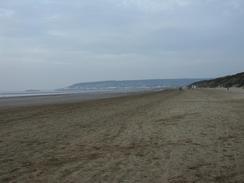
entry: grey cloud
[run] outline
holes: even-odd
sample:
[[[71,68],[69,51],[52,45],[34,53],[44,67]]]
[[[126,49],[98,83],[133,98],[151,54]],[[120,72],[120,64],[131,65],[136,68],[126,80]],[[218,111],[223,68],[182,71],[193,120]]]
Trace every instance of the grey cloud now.
[[[244,43],[243,33],[244,33],[243,13],[244,4],[243,0],[119,0],[70,1],[62,0],[40,0],[36,1],[28,0],[10,0],[0,2],[0,79],[1,85],[0,90],[10,89],[15,90],[30,88],[58,88],[74,82],[108,79],[126,79],[196,77],[210,77],[234,72],[243,71],[244,64],[243,59],[244,55],[243,51]],[[52,79],[46,79],[48,74]],[[25,84],[21,85],[21,81],[25,81]]]

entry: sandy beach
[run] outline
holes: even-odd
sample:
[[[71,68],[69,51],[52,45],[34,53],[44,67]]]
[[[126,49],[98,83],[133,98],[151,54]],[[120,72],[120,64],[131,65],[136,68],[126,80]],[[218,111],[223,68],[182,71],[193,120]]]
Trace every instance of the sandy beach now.
[[[25,183],[42,182],[71,182],[94,183],[98,182],[111,183],[124,182],[135,183],[198,183],[244,183],[244,90],[233,90],[229,91],[213,89],[198,89],[181,91],[174,90],[141,94],[129,96],[118,96],[111,98],[101,98],[83,101],[76,98],[72,100],[65,99],[61,100],[53,100],[58,102],[45,102],[40,98],[35,103],[29,102],[27,106],[24,99],[17,99],[22,102],[4,100],[0,106],[0,182],[21,182]],[[51,101],[47,97],[44,101]]]
[[[84,101],[99,99],[111,98],[116,97],[130,95],[134,95],[140,92],[93,92],[89,93],[84,93],[64,94],[45,95],[27,96],[7,97],[0,97],[0,109],[5,108],[3,109],[16,107],[37,106],[55,104],[59,104],[76,103]],[[144,93],[146,92],[142,92],[140,93]]]

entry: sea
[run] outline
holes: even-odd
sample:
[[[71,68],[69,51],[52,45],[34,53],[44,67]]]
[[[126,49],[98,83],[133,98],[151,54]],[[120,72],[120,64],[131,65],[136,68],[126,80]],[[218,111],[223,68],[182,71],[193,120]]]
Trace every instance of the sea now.
[[[64,88],[52,90],[34,90],[16,91],[4,92],[0,92],[0,98],[21,97],[37,96],[60,95],[72,94],[87,93],[117,93],[117,92],[121,93],[128,92],[149,91],[153,91],[166,90],[164,89],[183,87],[200,80],[203,80],[201,79],[157,79],[153,80],[134,80],[112,81],[102,81],[96,82],[78,83]]]

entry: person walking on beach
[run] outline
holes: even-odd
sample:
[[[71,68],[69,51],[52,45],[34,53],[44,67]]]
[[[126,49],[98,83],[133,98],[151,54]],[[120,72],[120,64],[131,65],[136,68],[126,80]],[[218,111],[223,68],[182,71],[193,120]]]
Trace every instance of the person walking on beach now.
[[[224,86],[226,87],[228,93],[230,91],[230,87],[232,86],[229,85]]]

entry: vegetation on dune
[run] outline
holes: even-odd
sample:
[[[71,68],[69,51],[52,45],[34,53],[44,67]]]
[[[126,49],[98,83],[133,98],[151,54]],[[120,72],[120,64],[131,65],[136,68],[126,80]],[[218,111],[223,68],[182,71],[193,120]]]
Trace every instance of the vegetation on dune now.
[[[213,88],[218,87],[244,87],[244,72],[233,75],[227,76],[214,79],[209,80],[205,80],[197,82],[194,83],[189,86],[205,87],[209,87]]]

